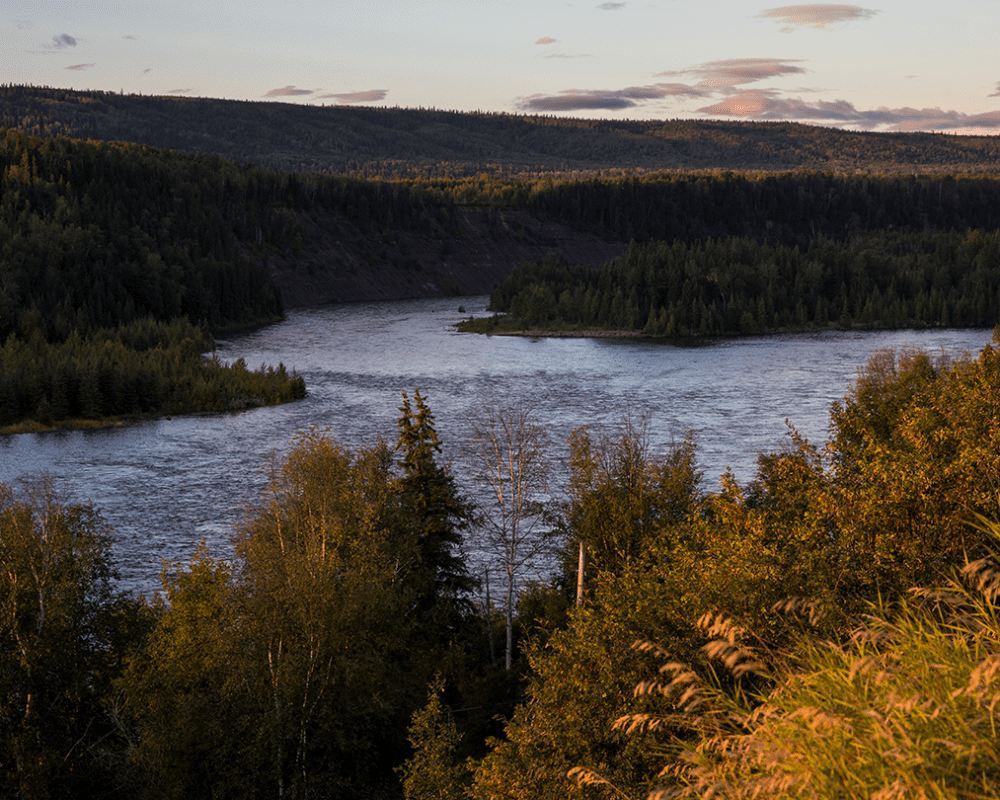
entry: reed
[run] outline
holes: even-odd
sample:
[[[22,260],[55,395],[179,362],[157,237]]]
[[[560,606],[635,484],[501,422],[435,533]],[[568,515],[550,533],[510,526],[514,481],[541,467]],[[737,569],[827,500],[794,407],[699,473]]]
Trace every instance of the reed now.
[[[1000,797],[1000,747],[997,730],[1000,701],[1000,570],[996,555],[969,563],[940,587],[915,589],[893,604],[873,605],[848,640],[836,643],[805,634],[787,654],[759,653],[740,642],[748,635],[729,621],[706,615],[699,624],[713,639],[703,650],[716,669],[690,668],[649,642],[635,644],[663,660],[657,678],[638,684],[635,695],[663,697],[662,711],[624,716],[614,724],[618,729],[647,736],[666,763],[649,800],[673,798],[807,798],[811,800],[892,800],[896,798],[975,800]],[[601,785],[602,777],[583,769],[570,774],[582,785]],[[977,527],[1000,542],[1000,524],[980,518]]]

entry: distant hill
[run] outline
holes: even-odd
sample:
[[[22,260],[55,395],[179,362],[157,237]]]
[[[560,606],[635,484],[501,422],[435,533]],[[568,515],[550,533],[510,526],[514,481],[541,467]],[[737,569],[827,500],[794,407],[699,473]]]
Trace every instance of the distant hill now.
[[[364,177],[390,177],[488,174],[503,175],[686,171],[827,171],[850,174],[1000,173],[1000,137],[915,133],[865,133],[783,122],[671,121],[603,121],[487,113],[465,113],[418,109],[304,106],[284,103],[113,94],[24,86],[1,86],[0,91],[0,128],[12,128],[31,135],[122,141],[193,152],[214,152],[231,160],[284,170]]]

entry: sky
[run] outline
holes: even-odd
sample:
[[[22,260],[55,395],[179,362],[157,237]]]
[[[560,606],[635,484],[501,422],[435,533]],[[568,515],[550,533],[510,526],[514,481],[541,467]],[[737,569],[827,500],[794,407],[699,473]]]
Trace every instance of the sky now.
[[[360,105],[534,114],[595,119],[677,119],[786,120],[857,130],[1000,134],[1000,0],[882,0],[864,5],[826,3],[771,6],[768,0],[623,0],[613,2],[546,0],[338,0],[267,3],[223,0],[140,2],[31,2],[0,0],[0,83],[132,93],[270,101],[310,105]]]

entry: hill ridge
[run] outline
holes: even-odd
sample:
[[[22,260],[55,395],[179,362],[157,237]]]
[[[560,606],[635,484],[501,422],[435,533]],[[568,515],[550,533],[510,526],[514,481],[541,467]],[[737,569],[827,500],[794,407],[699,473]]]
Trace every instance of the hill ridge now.
[[[745,171],[828,171],[850,174],[1000,173],[1000,137],[923,133],[855,132],[791,122],[708,120],[594,120],[499,113],[354,106],[307,106],[288,103],[135,95],[10,85],[0,86],[0,126],[34,135],[113,140],[195,152],[214,152],[226,158],[278,169],[364,177],[401,177],[481,174],[504,175],[726,170]]]

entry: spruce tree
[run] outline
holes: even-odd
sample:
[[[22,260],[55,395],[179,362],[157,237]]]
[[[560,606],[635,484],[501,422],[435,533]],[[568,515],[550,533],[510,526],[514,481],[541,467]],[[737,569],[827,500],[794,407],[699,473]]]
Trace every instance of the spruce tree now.
[[[399,436],[396,448],[402,457],[399,463],[403,473],[396,482],[396,523],[404,535],[415,543],[416,561],[408,577],[414,592],[413,611],[441,634],[457,622],[457,616],[469,609],[468,595],[475,587],[475,580],[469,575],[461,549],[463,532],[472,517],[472,508],[460,495],[449,469],[437,463],[441,448],[432,413],[419,392],[415,390],[412,405],[405,391],[398,421]]]

